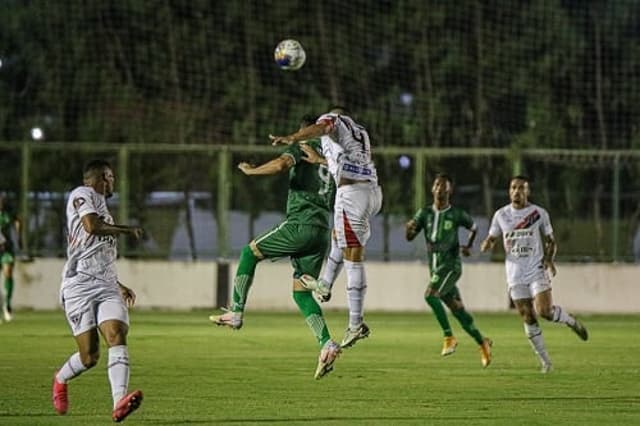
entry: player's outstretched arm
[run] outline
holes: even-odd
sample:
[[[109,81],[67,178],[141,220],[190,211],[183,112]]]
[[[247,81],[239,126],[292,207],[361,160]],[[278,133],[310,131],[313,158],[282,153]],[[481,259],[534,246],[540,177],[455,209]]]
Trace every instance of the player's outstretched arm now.
[[[329,123],[325,123],[323,122],[310,125],[301,129],[296,132],[286,136],[275,136],[270,134],[269,137],[273,145],[285,144],[286,145],[319,137],[329,132],[331,127]]]
[[[327,165],[327,162],[326,158],[322,157],[317,151],[307,144],[301,143],[300,147],[304,154],[301,158],[305,161],[312,164],[322,164]]]
[[[258,166],[255,166],[246,162],[242,162],[238,164],[238,169],[242,171],[246,175],[274,175],[286,172],[294,165],[294,161],[292,157],[288,155],[283,155]]]

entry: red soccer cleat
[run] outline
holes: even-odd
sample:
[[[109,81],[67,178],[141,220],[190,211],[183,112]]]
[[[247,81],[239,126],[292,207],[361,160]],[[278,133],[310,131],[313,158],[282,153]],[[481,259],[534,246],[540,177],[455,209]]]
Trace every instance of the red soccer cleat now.
[[[141,405],[143,398],[143,393],[139,390],[135,390],[122,398],[117,404],[112,414],[112,418],[114,422],[119,422],[123,421],[126,417],[134,411]]]
[[[52,399],[53,405],[55,410],[58,414],[63,415],[67,413],[69,404],[68,401],[67,384],[59,383],[56,378],[57,374],[57,370],[53,377],[52,390]]]

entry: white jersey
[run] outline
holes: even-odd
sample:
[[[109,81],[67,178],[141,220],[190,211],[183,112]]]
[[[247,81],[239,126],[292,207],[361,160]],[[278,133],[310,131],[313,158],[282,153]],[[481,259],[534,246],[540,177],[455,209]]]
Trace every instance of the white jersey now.
[[[318,118],[317,123],[328,123],[332,126],[329,133],[321,137],[323,155],[327,160],[329,170],[338,185],[341,177],[359,181],[367,181],[377,184],[377,172],[372,159],[370,141],[368,133],[364,127],[358,124],[348,116],[334,113],[327,113]]]
[[[71,278],[81,274],[112,284],[117,282],[115,263],[117,256],[117,241],[115,236],[109,235],[99,236],[90,234],[84,229],[82,218],[89,214],[97,214],[104,222],[114,225],[114,221],[108,210],[105,197],[95,191],[91,186],[80,186],[71,192],[68,199],[66,209],[68,238],[67,259],[63,271],[63,286],[65,279],[75,283],[79,280],[69,280]]]
[[[544,251],[542,235],[547,236],[552,235],[553,231],[548,213],[545,209],[534,204],[530,204],[522,209],[516,209],[510,204],[498,209],[493,217],[488,234],[495,238],[502,233],[504,249],[506,256],[505,260],[507,280],[510,286],[518,284],[529,284],[535,281],[546,279],[546,273],[543,264]]]

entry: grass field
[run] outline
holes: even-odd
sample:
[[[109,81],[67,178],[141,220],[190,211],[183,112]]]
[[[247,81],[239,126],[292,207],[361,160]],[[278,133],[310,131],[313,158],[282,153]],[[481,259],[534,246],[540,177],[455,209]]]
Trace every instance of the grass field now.
[[[476,320],[482,332],[494,339],[494,361],[490,367],[482,370],[476,344],[453,324],[460,342],[457,353],[445,359],[439,356],[441,337],[430,314],[369,313],[367,319],[373,335],[344,352],[332,373],[320,381],[313,380],[318,350],[305,323],[296,313],[248,313],[242,331],[209,326],[206,312],[173,313],[133,312],[130,338],[131,388],[141,388],[145,394],[144,404],[125,423],[155,425],[206,424],[298,424],[309,425],[398,424],[565,425],[640,424],[640,316],[594,316],[583,318],[592,336],[588,342],[581,342],[567,327],[544,323],[545,338],[556,369],[548,375],[542,375],[515,314],[494,315],[478,314]],[[70,383],[70,412],[64,417],[57,416],[50,405],[50,385],[52,373],[75,349],[61,312],[20,312],[13,323],[0,325],[0,425],[110,425],[111,400],[106,371],[106,350],[97,367]],[[346,312],[330,312],[327,321],[338,339],[346,321]]]

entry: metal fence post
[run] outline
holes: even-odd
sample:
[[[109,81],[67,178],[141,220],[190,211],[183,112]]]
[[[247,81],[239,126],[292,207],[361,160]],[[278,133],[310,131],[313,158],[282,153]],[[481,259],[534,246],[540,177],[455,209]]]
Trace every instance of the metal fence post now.
[[[119,200],[118,213],[119,223],[124,224],[128,224],[129,220],[129,187],[130,183],[129,178],[129,153],[127,145],[122,145],[118,151],[118,190]],[[120,240],[119,250],[122,256],[127,255],[127,240],[124,238]]]
[[[29,201],[31,157],[31,142],[26,141],[22,144],[21,153],[21,174],[20,187],[19,204],[20,218],[22,222],[21,233],[20,237],[22,245],[20,248],[23,254],[29,254],[29,241],[28,237],[29,219]]]
[[[414,212],[418,210],[424,206],[425,200],[425,193],[424,172],[425,156],[424,151],[418,150],[415,155],[414,190],[415,190],[414,207]]]
[[[612,188],[612,228],[611,232],[612,236],[612,259],[614,262],[618,261],[619,249],[618,249],[620,233],[620,153],[615,153],[613,165]]]
[[[216,214],[218,234],[217,248],[218,252],[218,257],[226,258],[230,255],[229,238],[229,220],[230,198],[231,184],[230,173],[231,153],[226,147],[218,153],[218,177],[217,210]]]

